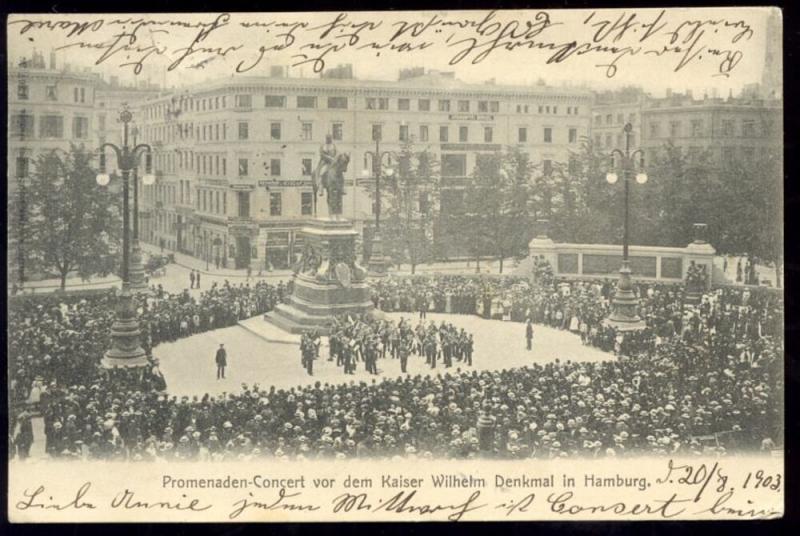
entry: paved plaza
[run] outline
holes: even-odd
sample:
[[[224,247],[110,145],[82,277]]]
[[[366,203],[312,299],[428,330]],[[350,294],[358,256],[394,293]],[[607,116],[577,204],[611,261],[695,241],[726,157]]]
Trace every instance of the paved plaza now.
[[[313,384],[318,381],[325,383],[345,383],[353,381],[369,381],[400,376],[400,361],[387,358],[378,360],[379,376],[370,375],[364,370],[363,363],[359,363],[355,375],[345,375],[340,367],[329,361],[327,344],[323,342],[319,359],[314,362],[314,376],[309,376],[301,366],[299,345],[268,341],[241,326],[235,326],[200,334],[171,343],[161,344],[154,350],[167,381],[169,393],[177,396],[212,394],[241,391],[241,383],[288,388]],[[525,350],[525,324],[482,319],[476,316],[464,315],[429,314],[427,319],[438,324],[443,320],[474,334],[475,348],[472,368],[479,370],[492,370],[516,367],[555,360],[596,361],[615,359],[612,355],[582,344],[579,336],[569,332],[536,325],[533,350]],[[410,356],[408,374],[433,374],[466,369],[463,364],[456,362],[452,368],[446,369],[440,361],[433,371],[420,356]],[[228,364],[225,380],[216,380],[214,353],[220,343],[224,343],[228,354]],[[416,322],[416,315],[394,313],[387,315],[394,321],[403,317]]]

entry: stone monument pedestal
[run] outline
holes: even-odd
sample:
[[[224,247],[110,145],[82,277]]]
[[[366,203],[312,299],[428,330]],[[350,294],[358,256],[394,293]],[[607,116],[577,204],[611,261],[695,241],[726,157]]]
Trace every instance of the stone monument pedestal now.
[[[347,220],[316,220],[300,231],[304,245],[303,255],[296,272],[293,292],[288,301],[279,305],[264,316],[266,320],[291,333],[299,333],[310,330],[318,330],[323,334],[328,334],[330,322],[334,316],[349,314],[376,313],[367,282],[367,271],[356,262],[355,243],[358,233]]]

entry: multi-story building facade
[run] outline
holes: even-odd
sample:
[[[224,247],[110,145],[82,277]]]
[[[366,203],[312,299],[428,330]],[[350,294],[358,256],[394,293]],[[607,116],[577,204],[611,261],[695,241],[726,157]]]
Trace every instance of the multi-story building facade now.
[[[463,83],[448,73],[429,72],[392,81],[358,80],[348,77],[314,79],[282,77],[277,71],[276,76],[226,79],[174,91],[139,103],[135,113],[143,140],[154,147],[157,183],[144,189],[142,211],[153,215],[142,220],[141,238],[163,247],[183,251],[228,267],[285,268],[300,254],[298,230],[313,216],[314,204],[311,179],[326,135],[330,135],[339,152],[350,153],[351,161],[346,176],[345,216],[366,234],[372,222],[375,206],[364,185],[372,180],[372,165],[367,153],[375,150],[375,139],[380,139],[380,151],[400,151],[405,141],[413,141],[414,151],[428,149],[439,159],[442,184],[441,214],[457,212],[463,204],[463,184],[481,155],[520,145],[545,170],[555,162],[565,162],[589,131],[591,95],[587,89],[555,88],[542,85],[519,87]],[[324,197],[317,202],[318,215],[326,216]]]
[[[33,58],[25,60],[17,66],[9,68],[8,79],[8,178],[22,178],[26,176],[32,163],[38,155],[54,150],[69,150],[71,143],[88,145],[92,142],[92,122],[95,106],[95,90],[101,81],[98,75],[88,72],[57,68],[54,54],[50,54],[50,62],[46,64],[43,54],[37,53]],[[13,188],[14,180],[9,180],[9,187]]]
[[[749,91],[737,97],[720,98],[706,95],[701,99],[696,99],[690,94],[671,94],[661,99],[649,99],[643,113],[643,134],[642,147],[645,151],[647,160],[652,161],[665,144],[672,143],[690,156],[708,152],[712,165],[723,170],[737,160],[751,160],[758,154],[771,153],[780,157],[783,133],[782,118],[783,109],[781,100],[761,98],[756,91]]]
[[[120,131],[115,122],[122,103],[138,101],[155,91],[154,87],[127,87],[114,82],[108,84],[98,75],[86,69],[76,70],[67,65],[57,65],[55,53],[51,52],[46,63],[43,53],[37,52],[33,56],[10,66],[8,71],[7,188],[9,203],[8,217],[27,220],[26,205],[21,198],[28,179],[35,170],[38,156],[54,151],[65,153],[74,145],[94,150],[105,141],[120,143]],[[27,279],[36,275],[22,269],[22,255],[9,255],[9,269],[19,278],[18,269]],[[113,123],[106,120],[106,111],[112,118]],[[18,248],[16,241],[10,248]]]
[[[642,122],[642,113],[647,97],[643,90],[639,88],[625,88],[621,90],[596,93],[592,111],[591,139],[595,150],[609,152],[615,149],[625,150],[625,138],[622,130],[626,124],[630,123],[632,127],[630,142],[632,149],[638,148],[642,140],[641,126]]]

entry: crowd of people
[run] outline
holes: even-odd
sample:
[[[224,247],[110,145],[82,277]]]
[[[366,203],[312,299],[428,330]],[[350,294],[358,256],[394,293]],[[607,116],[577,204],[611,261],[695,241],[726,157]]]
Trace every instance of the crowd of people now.
[[[46,451],[55,457],[143,460],[168,459],[248,459],[262,455],[281,459],[375,456],[446,457],[496,456],[504,458],[660,454],[723,453],[733,450],[768,450],[782,445],[783,347],[782,296],[775,292],[728,288],[706,291],[697,305],[686,305],[680,286],[639,284],[636,289],[647,328],[634,334],[618,334],[601,322],[608,312],[613,286],[601,281],[558,282],[538,286],[514,277],[437,276],[389,279],[374,285],[374,298],[380,309],[424,314],[428,311],[470,314],[543,325],[573,331],[587,343],[618,354],[603,363],[577,363],[557,355],[554,361],[513,369],[482,371],[464,369],[472,363],[472,337],[448,324],[392,322],[364,317],[340,317],[331,331],[329,357],[348,373],[360,361],[369,372],[377,373],[376,360],[396,358],[402,364],[412,354],[425,357],[432,374],[409,375],[355,383],[323,384],[291,389],[242,385],[241,391],[217,396],[174,397],[125,373],[113,378],[100,373],[97,364],[108,342],[113,296],[103,295],[88,297],[50,296],[12,302],[9,310],[12,454],[30,448],[29,417],[25,402],[36,398],[45,422]],[[146,347],[222,325],[271,309],[287,290],[266,284],[213,287],[196,299],[187,294],[169,295],[161,291],[139,303]],[[318,339],[309,333],[302,348],[319,348]],[[432,371],[439,361],[451,369]]]
[[[12,409],[22,407],[29,402],[38,404],[43,392],[65,386],[89,384],[105,372],[99,367],[103,353],[111,345],[110,335],[117,299],[114,290],[87,294],[51,294],[15,297],[9,304],[7,326],[10,334],[8,346],[9,398]],[[265,283],[233,285],[226,281],[223,285],[214,284],[197,298],[187,292],[169,294],[160,286],[154,286],[151,296],[139,295],[136,300],[141,330],[140,340],[151,364],[143,379],[159,391],[165,387],[158,371],[158,362],[152,358],[152,348],[158,344],[205,331],[233,325],[240,319],[271,310],[289,291],[283,283],[276,285]]]
[[[337,366],[342,367],[345,374],[354,374],[358,363],[362,362],[366,371],[371,374],[378,375],[378,360],[389,357],[398,361],[401,373],[406,373],[410,355],[424,356],[426,365],[434,370],[439,362],[446,368],[451,368],[456,362],[471,366],[474,346],[474,337],[463,329],[443,321],[438,325],[434,322],[426,323],[422,318],[416,326],[406,319],[395,322],[368,314],[357,315],[344,315],[334,318],[329,337],[329,361],[335,361]],[[301,344],[303,363],[311,374],[308,362],[319,355],[319,337],[317,333],[304,334]]]

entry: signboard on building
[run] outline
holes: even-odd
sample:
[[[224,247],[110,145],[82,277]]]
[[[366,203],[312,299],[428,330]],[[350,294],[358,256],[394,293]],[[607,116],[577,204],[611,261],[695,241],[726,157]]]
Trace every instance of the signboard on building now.
[[[258,180],[258,187],[264,187],[268,188],[273,187],[312,187],[312,181],[309,177],[308,179],[285,179],[281,180],[277,179],[275,180]]]
[[[461,113],[456,113],[452,114],[449,114],[449,120],[469,120],[490,121],[494,121],[494,115],[490,114],[483,114]]]

